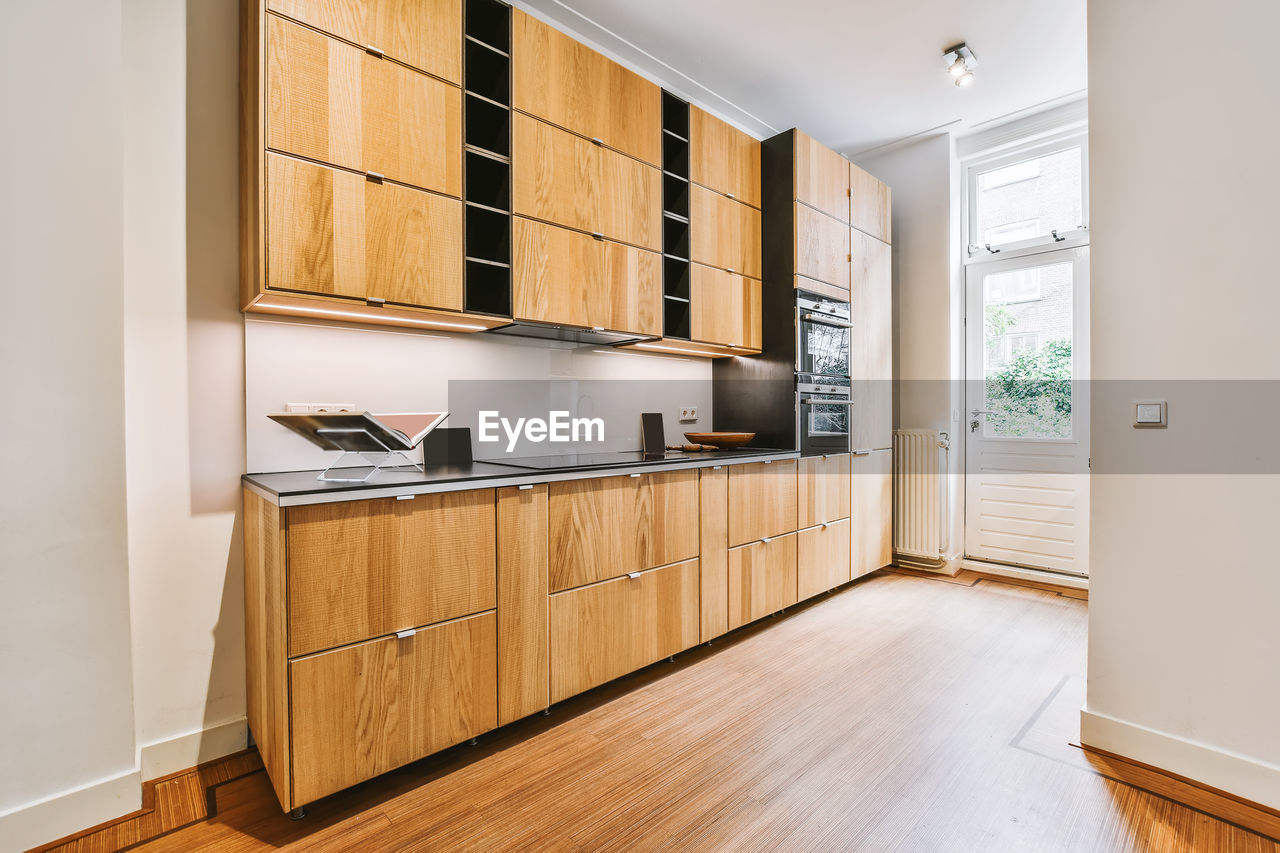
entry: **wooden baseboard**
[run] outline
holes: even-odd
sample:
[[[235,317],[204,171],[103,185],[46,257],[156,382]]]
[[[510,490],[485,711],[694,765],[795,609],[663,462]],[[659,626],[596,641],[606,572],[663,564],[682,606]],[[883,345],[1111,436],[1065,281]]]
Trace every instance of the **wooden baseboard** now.
[[[969,569],[962,569],[954,575],[949,575],[942,572],[926,571],[894,566],[883,571],[915,577],[925,578],[958,585],[972,587],[981,582],[1001,584],[1036,589],[1057,594],[1064,597],[1088,601],[1088,590],[1084,590],[1043,581],[1031,580],[984,573]]]

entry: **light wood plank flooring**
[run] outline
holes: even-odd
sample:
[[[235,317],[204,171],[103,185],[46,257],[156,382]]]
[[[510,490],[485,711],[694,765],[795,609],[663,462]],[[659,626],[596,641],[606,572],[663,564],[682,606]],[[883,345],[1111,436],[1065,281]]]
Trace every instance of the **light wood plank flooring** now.
[[[311,806],[309,818],[295,823],[280,813],[264,773],[225,774],[208,787],[209,814],[137,848],[144,850],[722,850],[1005,850],[1280,851],[1272,840],[1117,780],[1116,764],[1101,766],[1074,745],[1084,686],[1086,602],[1073,596],[976,577],[950,581],[884,572],[769,621],[555,707],[551,716],[532,718]],[[89,835],[69,849],[112,849]]]

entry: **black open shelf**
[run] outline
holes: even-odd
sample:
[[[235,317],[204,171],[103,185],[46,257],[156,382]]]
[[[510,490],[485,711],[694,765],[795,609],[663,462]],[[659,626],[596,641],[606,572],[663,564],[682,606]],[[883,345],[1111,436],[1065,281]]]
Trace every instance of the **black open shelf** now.
[[[466,286],[465,291],[465,311],[506,316],[511,316],[511,292],[509,267],[490,264],[468,258],[465,263]]]
[[[503,53],[510,54],[510,7],[505,3],[494,0],[466,0],[466,12],[465,34]]]
[[[495,209],[510,212],[510,164],[474,151],[466,151],[465,156],[466,180],[466,200],[470,203],[476,203]]]
[[[664,254],[687,261],[689,257],[689,223],[664,217],[663,222],[663,248]]]
[[[691,334],[690,303],[690,285],[689,162],[689,104],[665,90],[662,95],[663,113],[663,307],[664,337],[688,340]]]
[[[689,145],[688,141],[663,133],[663,143],[664,171],[671,175],[687,180],[689,176]]]
[[[467,206],[465,211],[466,245],[465,249],[467,257],[503,264],[510,264],[510,215],[504,212],[500,213],[479,207]]]
[[[464,44],[466,75],[466,90],[498,103],[508,104],[510,99],[510,58],[481,44],[467,40]]]
[[[504,157],[510,157],[510,112],[509,108],[495,104],[483,98],[468,93],[465,98],[465,123],[466,145],[485,150]]]
[[[669,92],[664,91],[662,99],[663,103],[663,129],[686,140],[689,136],[689,107],[688,103]]]
[[[690,267],[689,262],[675,259],[668,257],[663,257],[663,267],[664,295],[685,299],[689,299],[690,287]]]
[[[671,298],[664,298],[663,303],[664,329],[664,338],[689,340],[691,327],[690,314],[690,304],[686,301],[678,300]]]
[[[689,214],[689,182],[664,173],[663,178],[663,206],[664,212],[669,212],[687,219]]]

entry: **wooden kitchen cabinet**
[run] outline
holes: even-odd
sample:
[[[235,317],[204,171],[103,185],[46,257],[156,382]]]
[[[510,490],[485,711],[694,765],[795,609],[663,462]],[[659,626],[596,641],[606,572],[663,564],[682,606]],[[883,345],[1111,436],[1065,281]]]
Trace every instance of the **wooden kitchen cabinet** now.
[[[891,192],[889,187],[856,165],[850,163],[851,209],[851,225],[867,235],[891,244]]]
[[[794,129],[794,199],[847,224],[850,220],[850,165],[848,160],[801,131]]]
[[[498,725],[504,725],[543,710],[549,706],[549,592],[547,538],[547,484],[536,484],[529,487],[505,487],[497,490],[497,607]]]
[[[695,106],[689,106],[689,157],[690,179],[695,183],[757,208],[761,206],[761,166],[759,141],[722,120]]]
[[[661,175],[660,170],[524,114],[516,113],[512,116],[512,213],[564,226],[655,251],[662,250]]]
[[[389,58],[457,84],[461,82],[461,57],[462,3],[458,0],[267,0],[268,9],[360,46],[374,49]]]
[[[729,470],[729,545],[734,546],[791,532],[797,529],[797,463],[794,459],[768,463],[764,462],[734,465]]]
[[[656,336],[661,335],[661,258],[660,254],[516,216],[513,220],[513,308],[516,319],[588,328],[592,327]]]
[[[891,245],[852,229],[854,281],[851,316],[854,332],[851,337],[851,376],[852,382],[851,441],[853,450],[892,448],[892,343],[893,339]]]
[[[293,771],[293,801],[307,803],[496,728],[496,616],[491,612],[427,628],[405,637],[390,636],[289,662],[292,715]]]
[[[892,564],[892,450],[876,450],[865,453],[855,453],[852,458],[851,518],[853,526],[851,533],[851,577],[855,578]]]
[[[551,699],[555,703],[688,648],[699,642],[699,561],[695,559],[688,561],[552,595],[550,601]]]
[[[797,599],[797,536],[794,532],[729,549],[729,626],[731,630],[769,615],[796,603]]]
[[[761,281],[700,264],[695,262],[691,267],[690,289],[691,339],[698,342],[723,345],[757,351],[762,347]]]
[[[698,517],[699,499],[698,472],[692,470],[556,482],[549,485],[549,574],[552,593],[696,557],[699,552],[699,528],[692,520]]]
[[[388,303],[461,310],[463,297],[462,268],[462,204],[458,200],[394,184],[369,182],[363,176],[270,152],[266,158],[266,201],[267,215],[266,288],[273,290],[384,300]]]
[[[692,261],[758,279],[762,277],[762,222],[759,210],[698,185],[690,185],[690,211],[689,215],[690,257]]]
[[[798,519],[797,528],[805,528],[850,517],[850,458],[848,454],[804,457],[797,461],[798,469]]]
[[[795,206],[795,271],[797,276],[796,287],[814,289],[810,281],[820,282],[840,289],[834,294],[839,298],[848,299],[851,282],[850,241],[851,230],[848,225],[798,202]]]
[[[662,164],[661,121],[661,88],[565,34],[517,9],[512,11],[513,108],[536,117],[656,167]]]
[[[802,601],[848,582],[851,578],[851,523],[849,517],[805,529],[797,532],[797,597]]]
[[[462,142],[461,92],[454,86],[273,15],[267,16],[266,147],[364,173],[377,173],[390,180],[457,197],[461,196]]]
[[[705,642],[728,632],[728,469],[719,467],[701,469],[699,483],[700,521],[701,641]]]

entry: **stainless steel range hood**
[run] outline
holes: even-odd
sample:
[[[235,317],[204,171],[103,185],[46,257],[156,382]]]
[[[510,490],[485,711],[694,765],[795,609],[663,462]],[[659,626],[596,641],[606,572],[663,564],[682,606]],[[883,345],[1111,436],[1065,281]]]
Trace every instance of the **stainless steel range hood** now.
[[[601,328],[585,328],[519,321],[510,324],[489,329],[488,332],[507,335],[577,343],[588,345],[600,345],[609,346],[657,339],[652,336],[623,332],[608,331]]]

